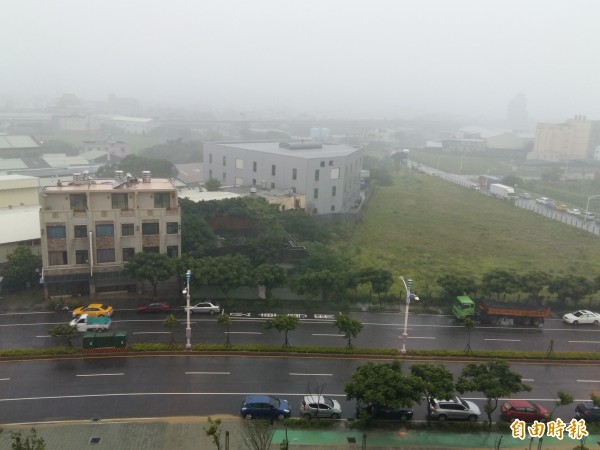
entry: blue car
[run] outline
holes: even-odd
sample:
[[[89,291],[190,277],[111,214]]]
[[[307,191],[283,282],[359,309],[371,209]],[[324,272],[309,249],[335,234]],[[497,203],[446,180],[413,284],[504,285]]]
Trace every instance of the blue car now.
[[[242,400],[241,411],[240,410],[241,416],[247,419],[259,418],[268,419],[277,419],[281,420],[291,416],[291,408],[289,403],[287,400],[279,399],[269,395],[248,395]]]

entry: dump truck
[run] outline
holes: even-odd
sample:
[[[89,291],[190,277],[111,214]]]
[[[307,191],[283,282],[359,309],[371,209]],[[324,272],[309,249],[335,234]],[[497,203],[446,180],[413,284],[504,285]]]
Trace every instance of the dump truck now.
[[[481,301],[476,304],[469,296],[464,295],[457,297],[452,309],[454,316],[460,320],[467,318],[471,318],[481,323],[500,324],[529,325],[540,326],[544,323],[544,319],[551,316],[551,309],[544,305],[536,305],[515,303],[499,302],[490,302]]]
[[[110,327],[111,319],[107,317],[90,317],[86,314],[82,314],[71,321],[70,324],[71,326],[76,328],[79,332],[94,331],[100,332],[107,331]]]

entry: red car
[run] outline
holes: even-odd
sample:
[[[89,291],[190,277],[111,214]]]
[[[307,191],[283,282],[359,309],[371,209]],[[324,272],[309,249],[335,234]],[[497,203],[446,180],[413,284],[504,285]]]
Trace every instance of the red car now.
[[[543,421],[549,418],[550,414],[548,410],[543,405],[525,400],[507,400],[501,403],[500,411],[502,418],[509,421],[512,421],[516,419],[522,420],[527,423],[531,423],[536,420]]]
[[[136,312],[152,313],[171,312],[171,306],[167,303],[150,303],[145,305],[141,305],[136,308]]]

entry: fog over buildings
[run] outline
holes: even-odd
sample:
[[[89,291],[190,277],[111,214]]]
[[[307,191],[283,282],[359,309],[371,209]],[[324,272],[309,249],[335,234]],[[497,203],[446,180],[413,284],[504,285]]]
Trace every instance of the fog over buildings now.
[[[27,101],[44,105],[69,92],[87,100],[105,100],[110,94],[138,100],[145,105],[204,109],[261,110],[283,111],[326,117],[353,118],[406,118],[436,114],[464,115],[475,118],[506,118],[508,111],[526,104],[527,114],[537,121],[562,121],[577,114],[600,120],[600,60],[598,56],[600,2],[593,0],[437,0],[253,0],[195,1],[117,0],[8,0],[2,7],[2,69],[0,73],[0,110]]]

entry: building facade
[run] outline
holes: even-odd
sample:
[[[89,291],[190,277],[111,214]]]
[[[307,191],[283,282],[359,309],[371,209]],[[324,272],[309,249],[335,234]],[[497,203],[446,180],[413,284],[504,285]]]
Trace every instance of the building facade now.
[[[600,145],[600,121],[595,121],[587,120],[585,116],[575,116],[575,118],[567,120],[565,123],[559,124],[541,123],[537,125],[535,136],[533,151],[527,155],[527,159],[531,159],[553,161],[558,161],[572,159],[595,159],[595,148]]]
[[[138,252],[160,253],[179,258],[181,251],[181,218],[176,189],[169,179],[152,179],[150,172],[144,171],[141,180],[116,171],[114,179],[92,179],[86,174],[74,174],[72,182],[61,181],[42,190],[39,220],[41,231],[42,276],[46,297],[88,295],[93,298],[98,293],[122,291],[133,292],[138,291],[138,283],[122,274],[123,265]]]
[[[352,208],[352,204],[360,198],[360,171],[362,167],[362,150],[348,145],[297,141],[287,142],[267,141],[263,142],[234,142],[204,143],[204,180],[217,179],[223,186],[246,187],[258,190],[278,190],[287,191],[291,197],[296,194],[303,195],[305,200],[304,208],[309,214],[318,215],[347,212]]]

